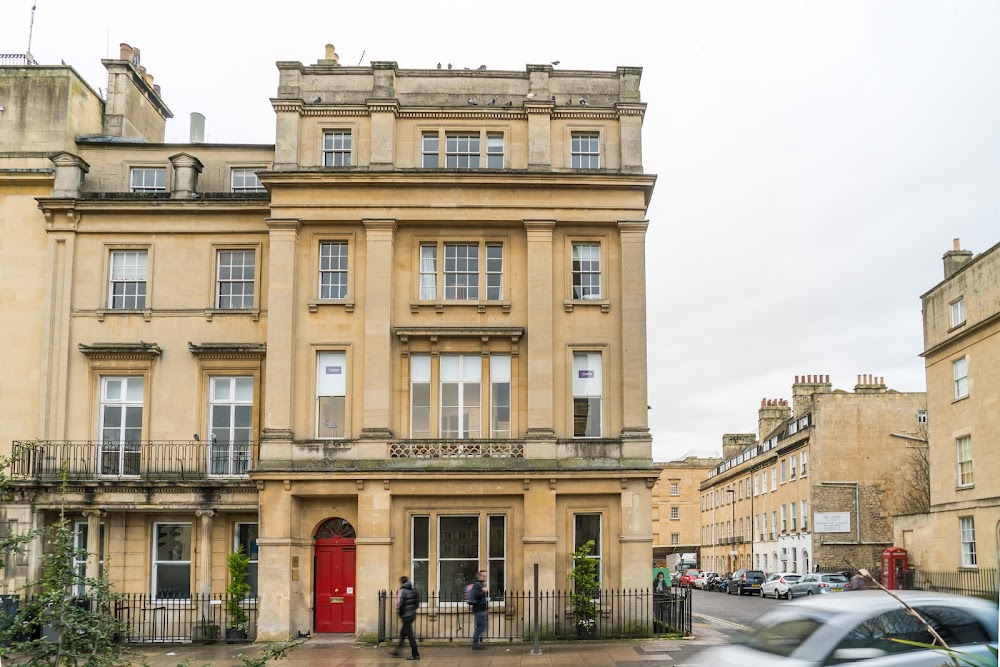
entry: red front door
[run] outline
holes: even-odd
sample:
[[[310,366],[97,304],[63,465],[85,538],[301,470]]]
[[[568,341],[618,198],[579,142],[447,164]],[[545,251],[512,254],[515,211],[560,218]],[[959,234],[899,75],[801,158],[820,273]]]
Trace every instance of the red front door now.
[[[355,633],[355,567],[356,553],[353,539],[316,539],[315,602],[315,633]]]

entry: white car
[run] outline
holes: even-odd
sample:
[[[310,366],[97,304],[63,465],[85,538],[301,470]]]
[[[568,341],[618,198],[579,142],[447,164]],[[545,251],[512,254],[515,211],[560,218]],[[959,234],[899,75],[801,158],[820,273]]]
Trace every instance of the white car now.
[[[718,573],[710,572],[704,572],[694,580],[693,585],[696,588],[700,589],[705,590],[706,582],[712,578],[719,577]]]
[[[744,667],[751,665],[798,667],[855,664],[867,667],[939,667],[951,661],[945,652],[893,641],[899,639],[929,644],[935,641],[929,630],[896,599],[882,590],[865,590],[841,595],[813,596],[774,607],[754,622],[755,630],[738,644],[710,648],[695,656],[689,664],[710,667]],[[920,613],[953,650],[970,658],[965,664],[996,664],[995,652],[998,640],[998,605],[983,599],[919,591],[895,591],[909,605]]]
[[[761,597],[771,596],[775,599],[786,598],[790,599],[790,589],[792,585],[799,580],[802,575],[795,573],[774,573],[762,584],[759,592]]]

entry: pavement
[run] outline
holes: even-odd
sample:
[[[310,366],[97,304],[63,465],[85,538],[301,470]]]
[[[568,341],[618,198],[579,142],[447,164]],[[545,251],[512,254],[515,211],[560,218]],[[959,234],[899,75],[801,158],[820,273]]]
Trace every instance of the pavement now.
[[[322,635],[307,639],[289,650],[285,659],[267,662],[268,667],[348,667],[404,665],[413,664],[443,667],[556,667],[585,664],[590,667],[680,667],[693,655],[707,646],[728,642],[730,637],[705,623],[694,622],[694,636],[686,639],[652,639],[609,641],[546,642],[540,645],[541,655],[532,655],[531,643],[485,642],[486,650],[474,652],[469,644],[433,643],[420,645],[420,662],[408,662],[409,648],[405,647],[398,657],[390,655],[393,645],[386,643],[376,645],[354,641],[353,635]],[[242,667],[241,655],[250,658],[259,658],[266,645],[186,645],[139,646],[133,664],[140,665],[144,659],[148,667],[175,667],[185,659],[191,667]]]

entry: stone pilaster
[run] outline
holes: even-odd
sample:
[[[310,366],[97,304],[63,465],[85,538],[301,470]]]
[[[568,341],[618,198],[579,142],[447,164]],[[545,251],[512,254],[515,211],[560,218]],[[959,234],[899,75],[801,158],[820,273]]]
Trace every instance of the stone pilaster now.
[[[557,539],[556,534],[556,492],[546,480],[525,481],[527,487],[524,493],[524,530],[522,534],[524,586],[525,590],[533,588],[533,565],[539,563],[539,587],[540,591],[563,590],[565,586],[558,585],[555,580]]]
[[[652,528],[652,503],[651,490],[655,477],[648,480],[624,480],[620,498],[622,534],[620,538],[621,548],[621,581],[612,583],[623,589],[644,589],[649,587],[649,573],[641,568],[625,566],[631,563],[651,563],[653,539]]]
[[[212,510],[196,510],[195,515],[200,518],[200,529],[198,546],[199,562],[199,594],[204,597],[211,595],[212,591],[212,538],[213,518],[216,513]]]
[[[365,219],[367,278],[364,282],[366,291],[365,312],[363,422],[361,437],[371,439],[387,439],[393,437],[390,425],[391,376],[391,313],[393,262],[395,219]]]
[[[651,458],[651,438],[648,426],[646,310],[645,234],[648,226],[648,221],[618,221],[621,251],[622,277],[622,301],[621,318],[623,349],[622,371],[623,403],[623,458]]]
[[[203,165],[198,158],[186,153],[179,153],[169,158],[173,168],[174,174],[171,198],[180,199],[191,199],[197,196],[197,178],[203,169]]]
[[[548,169],[551,165],[551,113],[554,106],[552,102],[547,99],[543,102],[526,102],[524,106],[528,120],[528,168],[537,170]]]
[[[100,575],[100,558],[102,549],[100,533],[100,524],[103,513],[99,510],[84,510],[82,513],[87,520],[88,531],[86,549],[87,555],[85,569],[85,577],[89,580],[96,580]]]
[[[542,440],[552,440],[552,452],[542,452],[532,444],[533,454],[525,452],[528,457],[554,458],[554,452],[553,377],[553,233],[556,220],[524,220],[527,236],[527,321],[532,323],[527,335],[528,375],[527,381],[528,401],[528,419],[526,435],[529,439]]]
[[[291,457],[291,442],[294,437],[292,426],[293,384],[296,289],[296,260],[301,220],[293,218],[268,218],[267,222],[269,229],[269,264],[267,292],[268,297],[267,356],[264,405],[268,406],[264,414],[264,432],[261,439],[260,460],[290,461]]]
[[[295,636],[298,631],[311,632],[311,621],[302,622],[300,577],[305,568],[312,568],[309,557],[302,557],[309,552],[301,550],[302,540],[293,537],[297,504],[290,490],[290,482],[264,482],[259,495],[260,508],[258,544],[258,564],[260,575],[258,583],[259,608],[257,626],[257,638],[261,641],[281,641]]]
[[[372,634],[378,631],[378,600],[377,591],[382,588],[393,589],[398,585],[394,577],[401,573],[390,573],[390,560],[392,543],[391,530],[391,495],[388,483],[367,480],[358,492],[358,524],[356,528],[356,578],[358,589],[356,613],[356,631],[358,635]]]
[[[618,115],[620,136],[621,168],[624,173],[642,173],[642,127],[645,105],[631,104],[615,104]]]
[[[368,100],[371,123],[371,152],[370,165],[371,169],[390,170],[394,167],[396,113],[400,103],[396,100],[390,100],[382,101]]]

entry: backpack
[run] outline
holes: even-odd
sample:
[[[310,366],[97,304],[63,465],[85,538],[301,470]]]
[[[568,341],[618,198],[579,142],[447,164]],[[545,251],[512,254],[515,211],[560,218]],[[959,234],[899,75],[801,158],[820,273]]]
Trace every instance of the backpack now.
[[[466,587],[464,591],[464,600],[467,604],[471,605],[475,604],[473,600],[474,583],[469,583]]]

